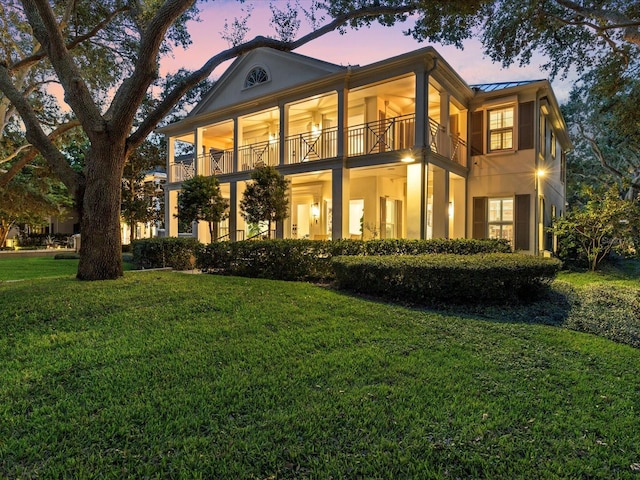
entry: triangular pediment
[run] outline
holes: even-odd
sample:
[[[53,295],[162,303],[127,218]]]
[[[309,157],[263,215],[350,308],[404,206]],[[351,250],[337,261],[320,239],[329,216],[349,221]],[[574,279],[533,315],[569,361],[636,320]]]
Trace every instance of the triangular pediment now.
[[[269,48],[259,48],[239,57],[225,72],[211,89],[188,116],[193,116],[211,112],[264,97],[277,92],[286,90],[327,76],[342,71],[344,67],[290,52],[284,52]]]

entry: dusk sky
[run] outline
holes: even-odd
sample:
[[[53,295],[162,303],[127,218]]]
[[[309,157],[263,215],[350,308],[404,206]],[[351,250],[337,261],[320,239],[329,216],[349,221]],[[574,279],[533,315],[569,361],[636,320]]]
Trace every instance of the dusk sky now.
[[[402,32],[413,25],[408,22],[391,27],[383,27],[377,24],[371,27],[358,30],[349,29],[344,35],[334,32],[319,38],[295,51],[295,52],[340,65],[365,65],[430,45],[426,43],[420,43]],[[234,17],[242,16],[241,9],[246,8],[249,3],[241,4],[235,0],[217,0],[202,5],[201,22],[192,22],[189,27],[193,43],[188,50],[176,49],[173,59],[165,59],[162,63],[162,73],[173,72],[182,67],[193,69],[199,68],[210,57],[229,46],[221,37],[225,21],[233,21]],[[514,66],[503,70],[499,64],[494,64],[483,55],[481,45],[476,41],[467,41],[463,51],[451,46],[431,44],[462,77],[468,84],[547,78],[547,73],[541,70],[538,62],[523,68]],[[273,36],[273,30],[269,25],[270,13],[268,0],[253,1],[254,7],[249,23],[251,29],[246,38],[250,39],[258,35]],[[570,81],[553,80],[553,85],[558,101],[566,101],[571,85]],[[214,71],[213,79],[218,78],[228,64]],[[302,18],[300,31],[304,33],[310,28]],[[281,0],[274,1],[283,10],[287,1]]]

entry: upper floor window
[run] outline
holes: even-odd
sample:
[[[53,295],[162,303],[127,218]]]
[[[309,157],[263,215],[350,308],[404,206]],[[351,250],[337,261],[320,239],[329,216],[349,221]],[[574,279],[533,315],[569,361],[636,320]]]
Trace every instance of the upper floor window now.
[[[267,71],[262,67],[254,67],[248,74],[245,79],[244,87],[247,88],[260,84],[267,82],[269,78]]]
[[[489,147],[490,151],[509,150],[513,149],[514,114],[514,107],[510,106],[489,110],[488,114],[489,118]]]

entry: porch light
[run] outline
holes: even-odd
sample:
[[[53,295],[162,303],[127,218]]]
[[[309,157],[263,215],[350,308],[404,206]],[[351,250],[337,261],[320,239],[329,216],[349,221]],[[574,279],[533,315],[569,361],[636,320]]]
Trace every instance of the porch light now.
[[[536,172],[536,176],[539,178],[541,178],[545,176],[546,175],[546,171],[543,169],[537,169]]]
[[[313,219],[316,224],[318,223],[318,219],[320,214],[319,204],[317,203],[312,203],[310,208],[310,212]]]
[[[410,155],[407,155],[401,158],[401,162],[406,163],[413,163],[415,160],[415,158]]]

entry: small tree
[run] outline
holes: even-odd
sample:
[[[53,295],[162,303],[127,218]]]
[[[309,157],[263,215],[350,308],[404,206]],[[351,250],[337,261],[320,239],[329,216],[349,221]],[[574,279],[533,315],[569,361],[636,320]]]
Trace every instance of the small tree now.
[[[228,215],[226,211],[229,206],[229,201],[222,197],[219,186],[219,180],[215,177],[210,177],[197,175],[192,178],[183,182],[182,186],[182,190],[178,200],[178,209],[179,213],[175,216],[184,221],[191,222],[206,221],[209,227],[211,243],[218,237],[216,231],[219,222],[225,219]]]
[[[252,182],[247,182],[243,197],[240,202],[241,215],[248,223],[257,223],[266,221],[268,224],[268,231],[270,236],[272,222],[281,221],[288,217],[288,200],[287,193],[290,182],[273,167],[269,166],[255,168],[251,175]]]
[[[602,260],[617,246],[634,240],[640,220],[640,208],[636,202],[621,199],[615,186],[603,193],[598,194],[592,190],[589,195],[591,199],[583,206],[571,210],[565,217],[558,219],[554,222],[554,230],[561,243],[561,251],[577,250],[577,253],[585,255],[591,270],[595,271]]]

